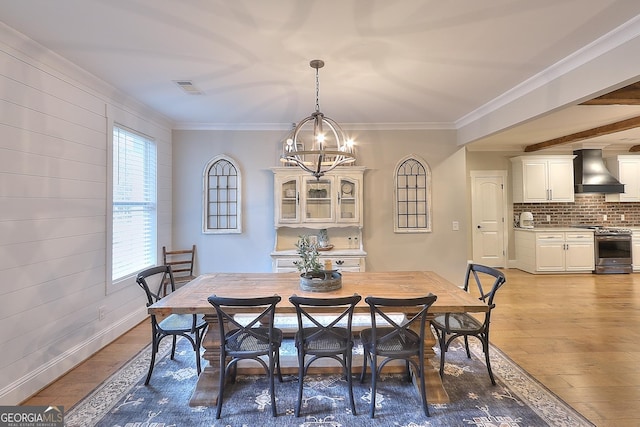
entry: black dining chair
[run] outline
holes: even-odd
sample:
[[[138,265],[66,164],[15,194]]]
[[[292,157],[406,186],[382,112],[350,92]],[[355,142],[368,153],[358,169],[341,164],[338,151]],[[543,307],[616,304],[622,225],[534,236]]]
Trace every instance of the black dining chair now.
[[[440,377],[444,374],[445,355],[451,342],[458,337],[463,337],[468,358],[471,358],[469,343],[469,337],[475,337],[481,341],[488,371],[492,385],[496,384],[491,367],[489,353],[489,342],[490,320],[492,311],[495,307],[494,299],[497,291],[506,283],[506,278],[501,271],[484,265],[469,263],[465,277],[464,290],[470,292],[470,284],[472,276],[477,289],[478,298],[487,304],[488,311],[484,313],[484,320],[479,320],[470,313],[444,313],[435,315],[431,322],[438,339],[440,350]]]
[[[242,360],[254,360],[262,365],[268,377],[273,418],[277,416],[274,379],[276,370],[280,382],[283,382],[280,366],[279,351],[283,338],[282,330],[274,327],[275,310],[277,303],[281,302],[281,297],[276,295],[264,297],[244,298],[222,297],[213,295],[208,297],[208,301],[215,309],[218,321],[221,340],[220,347],[220,368],[219,391],[217,406],[216,419],[220,419],[225,383],[230,372],[233,382],[237,371],[237,363]],[[241,324],[236,320],[234,308],[244,311],[250,307],[259,308],[259,314],[247,319],[245,315]],[[268,364],[263,360],[263,356],[267,356]]]
[[[189,340],[195,352],[197,372],[199,375],[201,371],[200,350],[201,344],[207,325],[202,314],[171,314],[160,321],[155,315],[151,314],[152,336],[152,354],[148,373],[145,381],[145,385],[149,384],[155,364],[155,359],[161,340],[169,335],[173,338],[172,349],[170,358],[174,361],[177,337],[181,336]],[[163,265],[146,269],[137,274],[136,282],[145,292],[147,299],[147,307],[160,300],[175,290],[175,284],[171,266]]]
[[[354,294],[353,296],[333,298],[317,298],[301,297],[294,294],[289,299],[296,309],[298,328],[294,339],[298,356],[298,397],[295,412],[296,417],[300,416],[304,378],[311,364],[321,358],[330,358],[339,362],[342,366],[347,381],[352,414],[356,416],[356,411],[352,383],[352,350],[354,343],[352,332],[352,321],[355,305],[361,300],[361,296]],[[335,308],[342,313],[333,315],[327,308]],[[312,314],[318,309],[323,312],[321,316]],[[312,356],[308,361],[304,361],[307,355]]]
[[[364,381],[367,365],[371,365],[371,375],[372,379],[370,417],[374,419],[375,411],[375,399],[377,388],[377,380],[386,364],[393,360],[405,360],[408,382],[412,381],[409,365],[413,366],[416,377],[420,379],[420,388],[423,410],[426,416],[429,416],[425,379],[424,356],[424,347],[425,335],[429,328],[427,318],[428,310],[436,300],[437,296],[429,294],[423,297],[413,298],[386,298],[370,296],[366,297],[365,301],[370,307],[372,328],[363,329],[360,334],[365,355],[363,365],[360,382]],[[398,307],[404,307],[403,312],[408,307],[415,307],[414,314],[408,314],[404,320],[398,323],[393,319],[393,314],[398,312]],[[383,357],[382,361],[378,364],[378,357]]]

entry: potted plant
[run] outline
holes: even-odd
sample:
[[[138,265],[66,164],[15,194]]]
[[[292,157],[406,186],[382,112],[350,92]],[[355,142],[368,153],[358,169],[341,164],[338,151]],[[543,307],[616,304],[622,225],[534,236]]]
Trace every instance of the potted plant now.
[[[337,289],[342,286],[341,279],[341,274],[334,270],[324,270],[322,264],[320,263],[317,243],[313,241],[308,235],[301,235],[295,245],[301,260],[296,262],[297,269],[301,272],[300,277],[301,277],[300,284],[302,290],[316,292],[324,292]]]

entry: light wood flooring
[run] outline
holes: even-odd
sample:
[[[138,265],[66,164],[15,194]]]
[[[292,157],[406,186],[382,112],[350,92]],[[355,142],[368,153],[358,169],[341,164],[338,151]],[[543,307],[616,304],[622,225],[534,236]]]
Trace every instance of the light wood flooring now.
[[[628,275],[599,275],[583,274],[561,275],[533,275],[513,269],[505,270],[507,282],[496,298],[497,307],[493,314],[491,342],[503,351],[518,364],[599,427],[640,426],[640,327],[640,273]],[[22,404],[29,405],[64,405],[67,409],[81,399],[151,341],[149,321],[145,321],[64,376]]]

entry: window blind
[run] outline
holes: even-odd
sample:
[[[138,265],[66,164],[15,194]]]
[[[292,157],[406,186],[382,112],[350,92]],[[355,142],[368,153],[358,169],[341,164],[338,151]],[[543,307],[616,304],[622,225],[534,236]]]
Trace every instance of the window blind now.
[[[112,280],[120,279],[156,264],[156,187],[157,175],[156,146],[153,140],[125,128],[114,126],[113,135],[113,195]]]

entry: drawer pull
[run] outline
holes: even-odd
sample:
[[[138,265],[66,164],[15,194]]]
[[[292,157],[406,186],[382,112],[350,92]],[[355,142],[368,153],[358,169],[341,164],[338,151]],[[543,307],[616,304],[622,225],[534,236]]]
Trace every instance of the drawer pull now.
[[[344,263],[344,261],[342,260],[337,260],[335,263],[338,265],[343,265]]]

